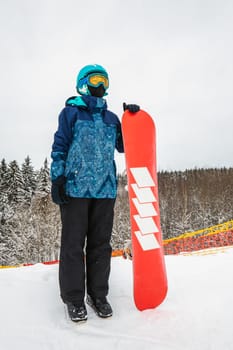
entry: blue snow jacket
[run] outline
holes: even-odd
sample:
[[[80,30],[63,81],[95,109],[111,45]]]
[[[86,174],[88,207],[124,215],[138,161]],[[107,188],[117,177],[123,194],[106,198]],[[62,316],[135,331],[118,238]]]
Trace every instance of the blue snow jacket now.
[[[71,97],[66,101],[66,105],[59,115],[59,122],[58,129],[55,134],[52,149],[51,180],[53,181],[62,175],[66,177],[65,189],[68,196],[82,198],[115,198],[117,193],[116,168],[114,158],[114,152],[115,148],[120,152],[124,152],[120,121],[115,114],[107,110],[107,105],[104,99],[91,96]]]

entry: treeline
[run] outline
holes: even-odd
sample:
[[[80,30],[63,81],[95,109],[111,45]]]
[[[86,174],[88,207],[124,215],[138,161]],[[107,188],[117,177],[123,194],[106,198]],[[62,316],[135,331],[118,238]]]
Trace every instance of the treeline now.
[[[232,219],[233,217],[233,168],[214,168],[212,169],[197,169],[182,171],[164,172],[160,172],[158,176],[160,203],[161,225],[164,239],[176,236],[186,232],[195,231],[199,229],[219,224]]]
[[[7,164],[3,158],[0,165],[0,265],[7,265],[23,263],[33,263],[51,260],[57,260],[59,256],[60,236],[61,229],[59,208],[52,203],[50,193],[51,186],[47,159],[40,170],[35,170],[28,156],[20,167],[16,160]],[[195,230],[220,223],[232,219],[233,177],[233,168],[225,169],[198,169],[181,172],[162,172],[158,173],[161,222],[162,230],[164,239],[179,235],[185,232]],[[119,249],[123,247],[125,240],[130,238],[129,208],[128,195],[126,190],[127,180],[125,175],[118,175],[118,195],[115,208],[115,217],[112,238],[113,249]]]
[[[15,160],[7,164],[3,158],[0,167],[0,265],[7,265],[23,263],[34,263],[58,258],[60,229],[59,214],[55,205],[51,202],[50,193],[50,188],[49,169],[47,160],[45,160],[43,167],[38,171],[34,170],[31,164],[31,159],[27,157],[21,167],[18,164]]]

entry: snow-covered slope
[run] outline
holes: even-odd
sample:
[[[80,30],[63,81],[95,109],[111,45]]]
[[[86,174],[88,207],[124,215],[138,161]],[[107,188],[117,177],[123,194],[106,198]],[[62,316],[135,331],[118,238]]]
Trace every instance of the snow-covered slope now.
[[[58,265],[46,266],[42,264],[26,267],[0,270],[0,349],[5,350],[101,350],[120,350],[124,349],[131,350],[171,350],[233,350],[233,305],[232,301],[233,285],[232,269],[233,263],[233,249],[225,249],[224,253],[189,256],[166,256],[166,262],[168,274],[169,290],[167,297],[163,304],[156,309],[140,312],[134,306],[132,294],[132,263],[121,258],[113,258],[109,298],[114,310],[114,316],[110,319],[100,319],[88,307],[88,321],[84,324],[75,324],[67,319],[64,307],[60,300],[57,281]]]

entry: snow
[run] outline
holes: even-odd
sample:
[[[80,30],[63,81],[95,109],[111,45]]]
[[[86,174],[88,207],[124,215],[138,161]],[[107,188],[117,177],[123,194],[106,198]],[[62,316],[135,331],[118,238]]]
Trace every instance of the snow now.
[[[109,298],[114,311],[113,317],[108,319],[100,319],[88,306],[88,322],[81,324],[72,323],[67,317],[64,306],[60,300],[58,289],[58,265],[49,265],[37,264],[33,266],[0,270],[0,349],[5,350],[70,350],[76,349],[97,350],[102,349],[117,350],[121,349],[134,350],[150,349],[165,350],[233,350],[233,305],[232,301],[233,283],[232,273],[233,259],[233,248],[226,248],[216,254],[193,255],[166,256],[166,262],[169,286],[169,292],[164,302],[158,308],[140,312],[135,308],[132,295],[132,262],[119,257],[112,259],[112,268]]]

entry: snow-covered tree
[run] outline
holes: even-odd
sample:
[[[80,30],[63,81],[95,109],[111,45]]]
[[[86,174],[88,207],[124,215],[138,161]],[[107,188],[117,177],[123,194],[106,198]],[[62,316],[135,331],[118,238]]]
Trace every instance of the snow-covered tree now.
[[[24,185],[24,189],[25,201],[28,205],[31,203],[32,195],[34,194],[36,187],[36,179],[35,172],[31,163],[31,160],[29,156],[27,156],[24,161],[21,168]]]
[[[1,194],[1,193],[6,191],[7,187],[6,179],[7,175],[7,171],[8,171],[7,165],[5,159],[2,159],[0,166],[0,193],[1,191],[0,196]]]
[[[9,212],[8,203],[8,199],[7,192],[8,188],[7,181],[7,172],[8,170],[7,165],[5,159],[2,159],[0,166],[0,220],[1,224],[4,224],[6,220],[7,212]],[[9,215],[12,216],[12,213]]]
[[[37,180],[36,193],[41,196],[47,196],[50,192],[51,186],[50,177],[50,173],[47,159],[45,159],[44,164],[44,165],[40,170]]]
[[[7,190],[6,190],[9,202],[13,204],[18,204],[23,203],[25,194],[23,176],[18,164],[17,161],[13,160],[15,161],[10,162],[8,168],[5,181],[7,186]]]

